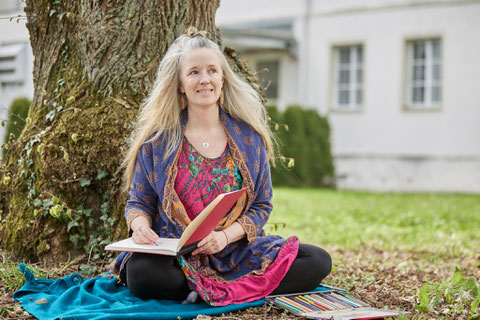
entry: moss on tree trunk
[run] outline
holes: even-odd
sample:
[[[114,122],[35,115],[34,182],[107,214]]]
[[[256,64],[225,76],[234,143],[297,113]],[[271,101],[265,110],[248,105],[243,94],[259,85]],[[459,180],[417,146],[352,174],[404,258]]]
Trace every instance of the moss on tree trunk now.
[[[0,168],[2,183],[0,189],[0,211],[2,219],[0,229],[1,247],[14,258],[19,259],[61,261],[80,253],[98,255],[106,241],[127,235],[123,214],[126,196],[120,192],[121,174],[119,168],[126,146],[126,141],[142,101],[153,83],[159,61],[175,38],[191,25],[208,31],[211,38],[220,43],[220,37],[214,23],[214,17],[220,1],[178,1],[174,0],[116,1],[94,1],[26,0],[27,23],[34,57],[34,95],[27,125],[17,142],[10,144],[7,156]],[[226,53],[235,70],[258,88],[255,77],[236,56],[234,51],[227,48]]]

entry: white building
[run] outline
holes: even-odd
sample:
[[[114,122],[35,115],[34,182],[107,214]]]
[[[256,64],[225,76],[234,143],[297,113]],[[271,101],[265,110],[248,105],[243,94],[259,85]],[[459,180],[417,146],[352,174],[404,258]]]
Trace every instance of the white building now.
[[[253,68],[271,70],[260,74],[269,85],[267,94],[271,102],[282,109],[293,103],[316,109],[329,118],[332,129],[332,143],[339,188],[371,190],[463,192],[480,193],[480,0],[222,0],[216,18],[225,43],[235,47]],[[24,15],[18,0],[0,0],[0,109],[0,119],[6,119],[6,110],[15,97],[31,97],[33,92],[32,75],[32,56],[24,19],[12,22],[3,18]],[[4,128],[0,127],[0,143]]]
[[[259,74],[270,83],[268,96],[281,110],[292,103],[317,109],[321,114],[328,116],[332,130],[332,145],[339,188],[371,190],[461,192],[480,193],[480,1],[469,0],[253,0],[222,0],[216,19],[226,44],[234,46],[253,68],[262,69],[266,66],[271,72]]]
[[[8,109],[15,98],[23,97],[32,98],[33,94],[33,57],[29,41],[28,31],[25,26],[26,20],[20,0],[1,0],[0,3],[0,121],[8,119]],[[0,127],[0,145],[4,140],[5,127]]]

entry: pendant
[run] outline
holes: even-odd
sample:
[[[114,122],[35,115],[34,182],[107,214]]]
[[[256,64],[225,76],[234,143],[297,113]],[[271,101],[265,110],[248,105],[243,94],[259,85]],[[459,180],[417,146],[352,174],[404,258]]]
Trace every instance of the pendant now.
[[[202,145],[204,148],[208,148],[209,147],[209,143],[207,142],[203,142]]]

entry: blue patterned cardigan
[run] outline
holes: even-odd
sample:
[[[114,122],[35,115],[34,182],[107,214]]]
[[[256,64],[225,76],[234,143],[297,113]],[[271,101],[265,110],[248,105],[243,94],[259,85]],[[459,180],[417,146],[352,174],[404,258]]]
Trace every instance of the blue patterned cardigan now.
[[[272,263],[285,240],[278,236],[266,236],[263,228],[269,217],[272,207],[272,188],[268,158],[261,136],[252,128],[243,121],[235,119],[219,107],[220,118],[225,130],[234,161],[243,178],[243,187],[247,187],[247,191],[216,228],[224,229],[236,221],[242,226],[246,234],[245,238],[230,244],[220,252],[212,255],[184,255],[184,259],[197,274],[222,283],[228,283],[252,275],[262,275],[266,268]],[[144,216],[149,220],[153,230],[161,237],[170,238],[179,238],[187,225],[191,222],[174,188],[174,184],[177,172],[177,163],[181,148],[181,144],[176,147],[176,152],[164,160],[163,156],[167,146],[162,137],[143,144],[137,156],[134,175],[125,211],[125,215],[130,231],[130,223],[136,216]],[[114,262],[114,270],[118,272],[122,270],[131,253],[122,252]],[[183,128],[189,115],[185,111],[182,115]]]

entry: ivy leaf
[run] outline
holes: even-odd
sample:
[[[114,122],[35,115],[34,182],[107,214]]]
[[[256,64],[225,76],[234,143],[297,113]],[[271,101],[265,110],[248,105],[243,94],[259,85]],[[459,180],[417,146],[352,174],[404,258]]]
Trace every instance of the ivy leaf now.
[[[62,209],[62,207],[61,206],[57,204],[58,205],[53,206],[49,211],[50,215],[56,218],[58,218],[60,216],[60,212]]]
[[[294,167],[295,163],[294,164],[294,159],[289,159],[287,166],[289,168],[290,168]]]
[[[57,15],[57,16],[59,19],[61,21],[67,12],[63,12]]]
[[[39,207],[42,206],[43,201],[37,198],[37,200],[36,198],[33,202],[33,206],[35,207]]]
[[[59,198],[55,196],[53,198],[52,196],[52,201],[53,205],[57,205],[59,202]]]
[[[109,174],[108,172],[103,170],[99,168],[97,171],[97,175],[96,179],[99,180],[100,180],[108,176]]]
[[[52,206],[53,206],[53,201],[50,199],[47,199],[43,200],[43,208],[47,210]]]
[[[91,182],[89,179],[85,178],[84,178],[80,180],[80,186],[83,187],[88,186],[92,183]]]
[[[70,221],[67,226],[67,232],[69,232],[71,228],[76,227],[80,226],[79,225],[77,221]]]
[[[108,217],[109,205],[109,203],[108,202],[104,202],[101,206],[101,210],[102,214],[101,220],[104,216]],[[103,220],[105,220],[104,218]]]
[[[46,116],[46,120],[51,121],[53,120],[56,114],[56,110],[51,110]]]
[[[80,236],[77,234],[73,234],[69,236],[69,240],[74,244],[75,248],[79,249],[78,243]]]
[[[9,185],[11,178],[10,176],[4,176],[3,180],[3,184],[7,186],[8,185]]]
[[[85,217],[90,217],[92,210],[93,209],[86,209],[82,211],[83,215],[87,216]]]

